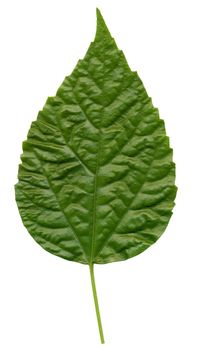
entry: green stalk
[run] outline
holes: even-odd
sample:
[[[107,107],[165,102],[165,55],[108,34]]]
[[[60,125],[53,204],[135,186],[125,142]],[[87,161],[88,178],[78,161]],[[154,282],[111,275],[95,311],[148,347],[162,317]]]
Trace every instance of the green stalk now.
[[[92,287],[94,301],[96,313],[97,320],[98,324],[100,339],[102,344],[104,344],[105,343],[104,338],[103,330],[101,320],[100,311],[99,307],[97,294],[95,280],[94,273],[94,269],[93,264],[90,264],[89,266],[90,270],[90,274]]]

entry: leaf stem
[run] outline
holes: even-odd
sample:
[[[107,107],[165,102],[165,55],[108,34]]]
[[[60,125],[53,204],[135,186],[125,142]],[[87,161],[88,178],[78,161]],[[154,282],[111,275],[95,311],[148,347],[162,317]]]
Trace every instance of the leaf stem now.
[[[89,266],[90,270],[90,274],[92,287],[94,301],[96,313],[97,320],[98,324],[100,339],[102,344],[104,344],[105,343],[101,319],[99,306],[98,301],[97,293],[96,288],[94,273],[94,268],[92,262]]]

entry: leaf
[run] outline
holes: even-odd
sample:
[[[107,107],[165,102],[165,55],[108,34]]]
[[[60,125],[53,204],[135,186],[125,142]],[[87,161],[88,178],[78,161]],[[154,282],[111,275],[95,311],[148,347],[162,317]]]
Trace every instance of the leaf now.
[[[163,120],[159,118],[159,112],[153,105],[137,73],[131,71],[123,54],[117,47],[98,9],[97,11],[97,29],[95,39],[91,44],[83,60],[80,60],[71,75],[67,76],[54,97],[49,97],[44,107],[39,113],[36,121],[32,123],[27,139],[23,144],[23,151],[18,176],[19,181],[16,187],[16,199],[22,220],[32,237],[46,250],[65,259],[89,265],[106,263],[128,259],[142,252],[157,240],[164,231],[171,216],[176,193],[175,180],[175,166],[172,160],[172,153]]]

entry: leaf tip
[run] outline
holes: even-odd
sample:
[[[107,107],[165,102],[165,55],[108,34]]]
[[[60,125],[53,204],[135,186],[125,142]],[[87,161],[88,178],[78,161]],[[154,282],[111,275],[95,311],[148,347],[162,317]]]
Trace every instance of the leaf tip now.
[[[97,23],[95,39],[99,39],[104,37],[111,38],[111,35],[109,31],[102,15],[99,9],[97,7],[96,9],[96,13]]]
[[[99,9],[100,8],[96,8],[96,15],[98,19],[98,16],[102,17],[101,13]]]

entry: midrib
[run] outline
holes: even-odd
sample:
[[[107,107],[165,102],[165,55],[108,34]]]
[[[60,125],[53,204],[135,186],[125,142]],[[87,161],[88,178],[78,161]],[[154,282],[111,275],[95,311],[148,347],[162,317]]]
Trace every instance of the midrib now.
[[[99,132],[100,132],[98,145],[97,156],[95,173],[94,178],[94,191],[93,204],[93,208],[92,227],[92,234],[91,249],[90,264],[94,263],[93,262],[94,252],[95,245],[96,229],[96,214],[97,204],[96,206],[97,201],[98,183],[99,164],[99,157],[101,149],[102,134],[102,130],[100,125]]]

